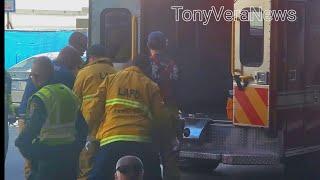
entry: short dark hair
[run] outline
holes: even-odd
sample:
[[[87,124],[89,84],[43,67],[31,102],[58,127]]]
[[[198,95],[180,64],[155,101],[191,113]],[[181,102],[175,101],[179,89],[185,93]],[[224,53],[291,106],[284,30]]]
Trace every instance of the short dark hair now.
[[[95,57],[105,57],[106,55],[106,49],[103,45],[97,44],[90,46],[87,51],[87,56],[90,57],[94,56]]]
[[[146,76],[150,76],[151,74],[151,64],[149,60],[149,57],[145,55],[141,54],[137,56],[133,59],[133,65],[138,67],[140,70],[144,72]]]
[[[142,161],[139,158],[135,156],[122,156],[118,161],[116,165],[116,171],[118,171],[123,174],[131,178],[132,179],[138,176],[142,173],[143,173],[144,169]]]
[[[114,58],[116,54],[116,49],[112,47],[106,47],[100,44],[95,44],[88,48],[87,52],[87,56],[90,57],[101,57]]]
[[[78,32],[77,31],[72,33],[69,39],[69,44],[75,48],[82,53],[87,49],[87,36],[84,34],[80,32]]]
[[[35,61],[33,61],[33,65],[37,64],[37,65],[41,67],[40,70],[42,75],[46,77],[45,78],[49,79],[53,77],[54,72],[54,68],[50,58],[46,56],[40,56],[35,58]]]
[[[83,39],[87,39],[86,35],[80,32],[76,31],[77,32],[74,32],[70,35],[69,40],[69,44],[73,45],[81,43],[82,38]]]
[[[83,63],[81,56],[73,49],[71,47],[67,46],[66,47],[62,49],[59,53],[57,58],[56,59],[57,63],[64,66],[70,70],[74,70],[76,68],[81,64]]]

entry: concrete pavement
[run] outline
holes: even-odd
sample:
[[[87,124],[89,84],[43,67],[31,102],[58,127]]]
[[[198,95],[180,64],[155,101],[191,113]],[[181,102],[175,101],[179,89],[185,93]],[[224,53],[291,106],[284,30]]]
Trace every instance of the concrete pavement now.
[[[189,172],[183,171],[181,180],[282,180],[283,167],[279,165],[280,166],[254,166],[228,165],[220,164],[216,170],[211,172],[205,172],[187,171]],[[23,171],[23,159],[17,148],[14,145],[14,141],[18,134],[18,127],[9,127],[9,145],[8,152],[5,164],[5,180],[24,180]]]

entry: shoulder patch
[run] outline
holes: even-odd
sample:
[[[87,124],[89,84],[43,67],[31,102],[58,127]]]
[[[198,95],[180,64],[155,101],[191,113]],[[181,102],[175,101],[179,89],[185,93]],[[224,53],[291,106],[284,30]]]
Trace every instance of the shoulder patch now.
[[[38,106],[37,103],[31,102],[29,106],[29,111],[30,115],[34,113],[35,109],[39,107]]]

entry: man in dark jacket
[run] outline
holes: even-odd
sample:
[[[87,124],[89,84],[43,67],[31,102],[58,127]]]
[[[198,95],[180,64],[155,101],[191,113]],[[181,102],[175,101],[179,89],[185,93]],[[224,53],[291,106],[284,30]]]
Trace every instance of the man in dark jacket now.
[[[28,104],[27,115],[28,120],[25,127],[19,135],[15,142],[21,153],[25,158],[31,161],[32,165],[31,175],[26,179],[35,180],[54,180],[58,179],[65,180],[76,179],[78,168],[78,160],[79,154],[85,144],[88,131],[87,125],[82,115],[79,110],[80,104],[78,99],[71,89],[60,83],[54,83],[53,78],[54,69],[51,61],[48,57],[43,56],[37,58],[33,64],[31,74],[32,81],[39,90],[31,97]]]

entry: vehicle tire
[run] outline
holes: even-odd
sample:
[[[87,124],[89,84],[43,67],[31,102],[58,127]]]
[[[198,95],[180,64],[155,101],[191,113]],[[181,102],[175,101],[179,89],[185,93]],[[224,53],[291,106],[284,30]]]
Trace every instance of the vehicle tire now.
[[[215,170],[218,166],[220,162],[217,160],[213,160],[195,159],[180,159],[179,162],[179,166],[181,170],[191,171],[204,172],[211,172]]]

